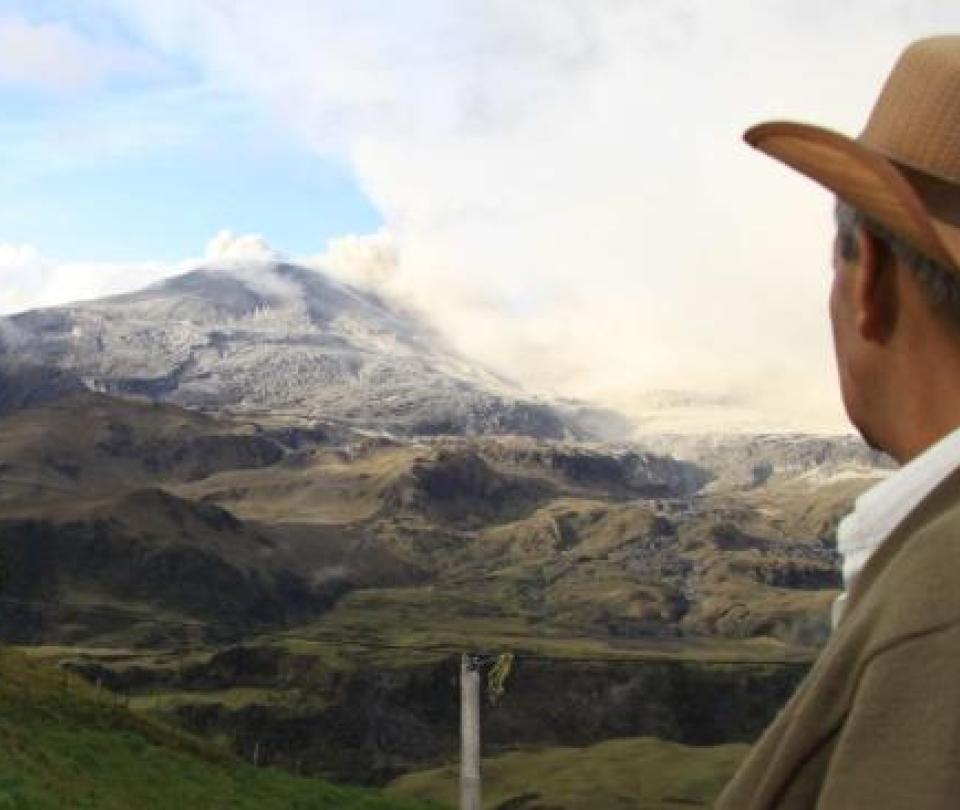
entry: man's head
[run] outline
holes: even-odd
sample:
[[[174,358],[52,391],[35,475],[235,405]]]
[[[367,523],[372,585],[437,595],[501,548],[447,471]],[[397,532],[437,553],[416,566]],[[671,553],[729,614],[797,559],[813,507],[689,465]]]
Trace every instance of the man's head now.
[[[906,415],[933,397],[942,392],[943,386],[927,377],[941,377],[960,363],[960,273],[923,254],[890,230],[872,221],[839,198],[836,207],[836,233],[833,252],[834,275],[830,299],[830,315],[842,394],[848,416],[870,445],[906,458],[923,448],[918,446],[936,438],[928,432],[941,430],[930,412],[915,414],[922,424],[911,426]]]
[[[925,39],[907,48],[885,84],[864,132],[857,140],[813,125],[776,121],[753,127],[744,135],[749,143],[833,190],[839,198],[830,311],[844,403],[852,421],[868,442],[905,461],[960,423],[960,35]]]
[[[950,325],[960,333],[960,273],[941,262],[927,256],[888,228],[871,221],[853,206],[838,198],[835,207],[836,236],[841,255],[845,261],[852,262],[859,258],[858,229],[864,229],[876,240],[882,243],[890,258],[895,258],[906,271],[913,275],[932,311],[944,319],[944,323]]]

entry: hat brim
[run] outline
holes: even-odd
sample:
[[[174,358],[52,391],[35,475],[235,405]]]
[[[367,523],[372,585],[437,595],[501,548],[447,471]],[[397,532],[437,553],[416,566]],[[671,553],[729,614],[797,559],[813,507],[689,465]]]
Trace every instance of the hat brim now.
[[[837,132],[807,124],[785,121],[774,121],[753,126],[744,135],[744,139],[753,147],[777,159],[832,191],[871,219],[885,226],[928,256],[955,270],[960,270],[960,232],[954,233],[950,224],[937,221],[930,213],[921,196],[896,164],[862,143]]]

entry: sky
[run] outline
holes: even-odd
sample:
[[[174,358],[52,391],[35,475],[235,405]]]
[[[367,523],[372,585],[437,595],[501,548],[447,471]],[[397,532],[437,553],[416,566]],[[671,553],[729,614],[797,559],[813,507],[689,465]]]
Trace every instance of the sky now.
[[[824,191],[742,145],[742,130],[769,117],[812,121],[855,135],[862,127],[885,76],[906,43],[919,36],[960,30],[960,6],[950,0],[753,0],[407,0],[163,0],[0,0],[0,314],[137,288],[221,255],[277,253],[394,296],[435,322],[463,352],[544,394],[584,398],[621,409],[646,429],[704,428],[845,430],[826,318],[832,201]]]

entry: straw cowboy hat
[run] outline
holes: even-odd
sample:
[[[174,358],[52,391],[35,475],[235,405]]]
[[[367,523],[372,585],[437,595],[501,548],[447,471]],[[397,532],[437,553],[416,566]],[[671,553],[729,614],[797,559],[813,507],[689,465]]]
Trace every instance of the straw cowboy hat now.
[[[885,226],[923,253],[960,273],[960,35],[934,37],[914,42],[904,51],[886,82],[863,133],[856,139],[809,124],[779,121],[760,124],[749,129],[743,137],[751,145],[826,186],[873,221]]]

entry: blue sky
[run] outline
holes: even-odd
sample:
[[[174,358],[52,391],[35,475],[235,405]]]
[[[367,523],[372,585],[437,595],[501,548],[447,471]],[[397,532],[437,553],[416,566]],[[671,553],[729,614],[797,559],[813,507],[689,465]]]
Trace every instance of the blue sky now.
[[[69,60],[40,62],[32,78],[0,73],[0,243],[28,243],[61,260],[174,260],[201,254],[206,241],[221,228],[262,234],[267,241],[294,255],[321,252],[329,238],[346,233],[368,233],[381,226],[381,216],[360,187],[349,165],[332,154],[318,154],[281,127],[262,106],[211,86],[191,64],[157,52],[132,35],[121,19],[89,3],[11,2],[0,2],[0,19],[17,19],[41,31],[45,25],[76,33],[83,43],[113,55],[89,75],[73,83]]]

